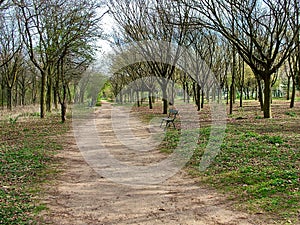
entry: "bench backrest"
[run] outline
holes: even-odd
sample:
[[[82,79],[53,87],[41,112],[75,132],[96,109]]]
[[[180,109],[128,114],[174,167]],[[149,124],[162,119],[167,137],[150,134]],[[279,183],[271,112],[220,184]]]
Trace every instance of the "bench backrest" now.
[[[178,113],[178,110],[173,109],[169,109],[169,113],[168,117],[171,118],[175,119]]]

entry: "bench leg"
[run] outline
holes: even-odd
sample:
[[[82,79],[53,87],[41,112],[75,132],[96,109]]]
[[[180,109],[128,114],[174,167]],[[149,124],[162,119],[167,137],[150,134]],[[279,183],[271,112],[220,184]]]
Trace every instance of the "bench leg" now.
[[[169,126],[170,126],[170,123],[172,123],[173,127],[176,128],[175,125],[174,121],[162,120],[160,125],[160,129],[165,121],[166,122],[164,130]]]
[[[167,126],[168,128],[169,123],[170,122],[166,121],[166,126],[165,124],[164,130],[166,130]]]
[[[160,125],[160,129],[161,128],[164,121],[165,120],[162,120]]]

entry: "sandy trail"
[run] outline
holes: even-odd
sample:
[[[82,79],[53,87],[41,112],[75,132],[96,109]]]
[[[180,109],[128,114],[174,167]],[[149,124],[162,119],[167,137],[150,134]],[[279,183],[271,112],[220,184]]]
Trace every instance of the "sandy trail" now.
[[[64,149],[57,157],[60,157],[64,163],[64,171],[54,183],[47,191],[44,201],[49,209],[41,215],[44,224],[68,224],[72,225],[79,224],[186,224],[201,224],[205,225],[216,224],[232,225],[235,224],[241,225],[252,224],[267,224],[260,221],[255,217],[242,212],[232,210],[230,203],[226,198],[212,190],[200,188],[197,180],[188,176],[183,169],[175,175],[163,182],[158,184],[138,186],[136,185],[125,185],[109,180],[98,173],[86,162],[78,148],[73,133],[69,133],[66,139],[66,145]],[[130,150],[126,151],[120,147],[122,143],[115,137],[113,127],[111,124],[111,108],[110,104],[104,104],[96,114],[96,125],[100,135],[106,148],[111,150],[112,155],[128,164],[137,165],[146,165],[152,162],[162,160],[167,156],[154,149],[149,156],[149,151],[134,151]],[[143,137],[148,137],[150,127],[144,127],[138,122],[134,122],[137,128],[134,133]]]

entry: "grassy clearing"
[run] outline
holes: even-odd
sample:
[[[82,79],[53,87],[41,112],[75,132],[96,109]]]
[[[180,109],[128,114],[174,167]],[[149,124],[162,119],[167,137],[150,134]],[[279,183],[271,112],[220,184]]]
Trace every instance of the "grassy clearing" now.
[[[50,116],[46,119],[40,119],[34,114],[30,114],[25,117],[24,115],[10,119],[2,119],[0,122],[1,137],[0,148],[0,224],[35,224],[34,218],[37,213],[46,208],[46,206],[40,204],[38,200],[42,193],[40,186],[50,178],[55,173],[55,169],[50,165],[54,162],[53,155],[62,148],[57,140],[57,136],[66,132],[69,128],[69,124],[60,124],[60,116]]]
[[[300,210],[300,122],[300,107],[298,104],[294,109],[290,109],[287,101],[274,101],[273,106],[273,119],[262,119],[258,103],[254,101],[249,101],[244,103],[244,108],[235,108],[233,115],[229,116],[227,126],[225,138],[221,148],[220,152],[213,162],[205,172],[200,172],[198,169],[201,158],[210,137],[210,129],[211,121],[208,121],[209,109],[205,109],[199,113],[201,126],[199,139],[197,147],[192,158],[188,163],[187,168],[193,176],[199,177],[200,185],[212,187],[226,193],[235,204],[235,208],[254,214],[261,214],[270,219],[272,223],[281,224],[299,224]],[[164,141],[160,144],[160,151],[170,154],[178,142],[180,131],[169,129],[166,133]]]
[[[199,176],[201,183],[211,186],[227,193],[232,199],[236,201],[236,207],[251,213],[264,214],[275,222],[285,224],[299,224],[300,207],[300,141],[299,108],[293,109],[288,109],[288,105],[284,102],[279,101],[274,104],[274,119],[262,119],[251,112],[256,106],[251,102],[247,103],[242,112],[242,120],[235,119],[240,117],[241,109],[236,109],[227,126],[226,135],[219,154],[207,170],[203,173],[198,172],[199,161],[209,138],[210,127],[202,127],[199,143],[199,147],[195,152],[194,156],[189,165],[190,171],[195,175]]]
[[[238,126],[230,124],[227,129],[225,140],[221,148],[221,152],[205,173],[201,173],[196,170],[203,151],[201,147],[195,152],[194,159],[190,164],[192,171],[200,177],[201,182],[230,193],[233,200],[236,200],[240,209],[248,210],[253,213],[261,213],[269,215],[271,219],[276,217],[278,221],[284,221],[296,224],[299,213],[300,205],[299,174],[299,165],[300,159],[299,146],[290,142],[292,138],[299,139],[296,135],[288,139],[282,135],[276,135],[262,134],[257,132],[254,127],[249,129],[249,126],[242,125]],[[204,131],[199,142],[209,139],[208,132],[209,128],[203,128]],[[276,125],[272,124],[268,126],[274,127]]]

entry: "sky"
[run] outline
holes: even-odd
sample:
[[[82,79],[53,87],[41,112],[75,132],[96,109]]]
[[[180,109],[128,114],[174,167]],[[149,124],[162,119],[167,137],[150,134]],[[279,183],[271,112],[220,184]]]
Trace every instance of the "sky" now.
[[[114,20],[107,12],[103,17],[101,23],[101,25],[103,29],[105,35],[108,35],[113,32]],[[101,38],[98,42],[102,49],[102,52],[108,53],[111,50],[109,42],[105,40],[101,40]],[[99,12],[100,15],[102,15],[107,9],[104,8],[104,9]],[[101,52],[100,55],[102,54]]]

